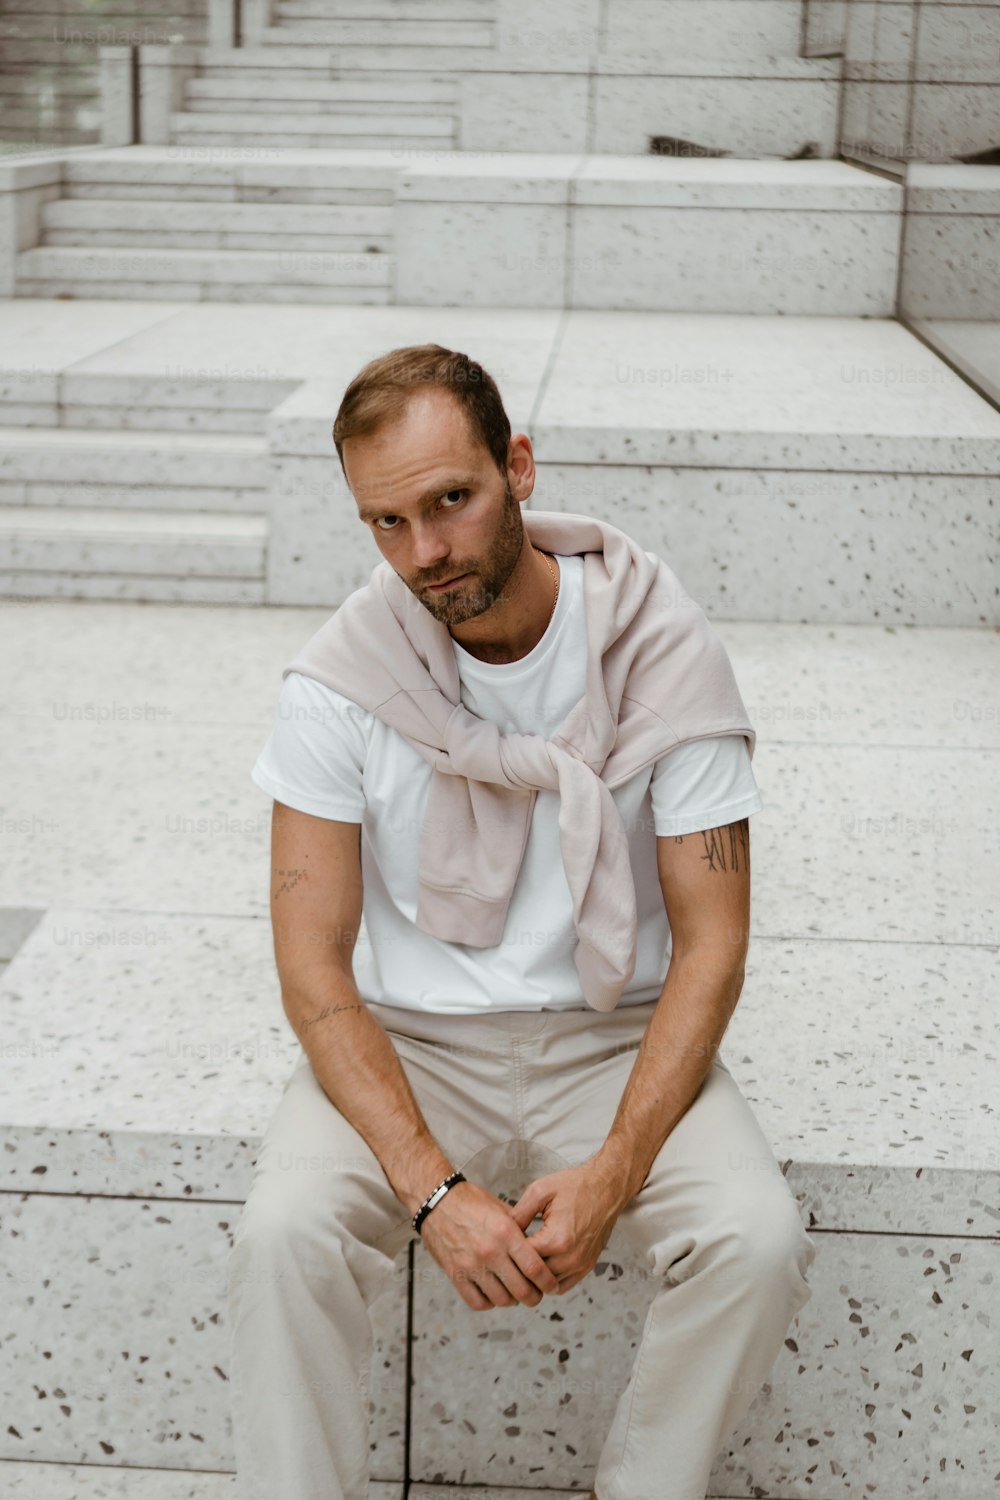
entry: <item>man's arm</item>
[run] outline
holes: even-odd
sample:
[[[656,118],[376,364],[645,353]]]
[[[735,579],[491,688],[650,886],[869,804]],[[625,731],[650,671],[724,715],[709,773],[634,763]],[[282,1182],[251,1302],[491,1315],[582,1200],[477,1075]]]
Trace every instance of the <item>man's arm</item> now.
[[[352,957],[363,908],[360,825],[314,817],[275,801],[272,820],[272,927],[284,1009],[326,1095],[373,1149],[395,1193],[411,1215],[454,1167],[431,1135],[391,1039],[361,999],[353,978]],[[509,1206],[476,1183],[464,1181],[452,1188],[428,1216],[422,1229],[424,1243],[473,1310],[515,1304],[537,1305],[544,1293],[557,1293],[559,1283],[513,1218]]]
[[[672,935],[671,959],[659,1000],[648,1025],[606,1141],[588,1164],[620,1185],[621,1208],[640,1190],[664,1141],[695,1098],[711,1066],[741,992],[749,934],[750,896],[750,853],[749,818],[708,831],[656,838],[658,874]]]
[[[412,1215],[435,1186],[453,1170],[452,1164],[435,1142],[419,1108],[389,1036],[361,999],[353,978],[352,957],[363,907],[360,843],[361,825],[315,817],[275,801],[272,816],[271,861],[272,865],[271,914],[275,953],[284,1010],[324,1091],[375,1152],[397,1196]]]

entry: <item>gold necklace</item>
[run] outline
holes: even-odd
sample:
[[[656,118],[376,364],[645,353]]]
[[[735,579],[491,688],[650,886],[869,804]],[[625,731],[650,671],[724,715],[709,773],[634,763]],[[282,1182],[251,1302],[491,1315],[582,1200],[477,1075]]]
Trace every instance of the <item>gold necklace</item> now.
[[[555,584],[555,593],[551,612],[546,623],[546,631],[554,615],[559,592],[560,578],[560,571],[557,566],[553,564],[551,559],[548,555],[543,553],[550,572],[554,576]]]

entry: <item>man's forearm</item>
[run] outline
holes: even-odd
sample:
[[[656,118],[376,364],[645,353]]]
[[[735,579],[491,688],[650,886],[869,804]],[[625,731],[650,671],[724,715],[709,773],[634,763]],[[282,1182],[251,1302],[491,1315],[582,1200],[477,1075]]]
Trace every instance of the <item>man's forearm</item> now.
[[[694,1100],[710,1068],[738,1000],[744,979],[743,967],[735,967],[731,958],[711,949],[694,949],[682,958],[672,957],[660,996],[641,1043],[607,1140],[590,1162],[621,1188],[622,1208],[640,1190],[663,1143]]]
[[[284,1010],[307,1055],[320,1085],[334,1104],[372,1148],[398,1197],[411,1215],[440,1181],[453,1170],[453,1165],[434,1140],[420,1110],[390,1037],[362,1000],[350,973],[332,968],[305,990],[283,995]]]

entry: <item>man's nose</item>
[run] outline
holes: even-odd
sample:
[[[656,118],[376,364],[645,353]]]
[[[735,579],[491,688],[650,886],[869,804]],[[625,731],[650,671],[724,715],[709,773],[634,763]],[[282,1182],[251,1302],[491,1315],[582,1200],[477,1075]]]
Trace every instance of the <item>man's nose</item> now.
[[[442,530],[433,523],[419,522],[412,526],[412,552],[414,565],[423,570],[428,570],[440,565],[449,555],[450,545]]]

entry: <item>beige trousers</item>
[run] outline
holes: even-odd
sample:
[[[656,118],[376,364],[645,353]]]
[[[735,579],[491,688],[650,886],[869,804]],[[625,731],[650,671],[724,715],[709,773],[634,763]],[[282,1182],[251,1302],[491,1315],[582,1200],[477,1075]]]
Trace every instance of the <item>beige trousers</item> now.
[[[415,1233],[370,1146],[326,1096],[303,1050],[265,1132],[228,1263],[231,1346],[231,1403],[240,1500],[366,1500],[369,1470],[369,1394],[373,1339],[367,1308],[389,1284],[395,1257]],[[718,1450],[743,1418],[781,1349],[791,1321],[812,1295],[805,1277],[816,1253],[779,1166],[746,1099],[718,1053],[695,1099],[665,1140],[642,1187],[616,1222],[659,1287],[649,1307],[640,1343],[593,1475],[583,1476],[602,1500],[702,1500]],[[371,1011],[389,1033],[430,1130],[455,1167],[494,1193],[513,1160],[538,1165],[522,1174],[517,1192],[537,1175],[586,1160],[605,1141],[656,1001],[609,1012],[548,1010],[448,1016],[371,1003]],[[511,1317],[549,1316],[559,1299],[546,1296],[535,1311],[519,1305],[502,1310]],[[479,1318],[454,1289],[458,1317]]]

